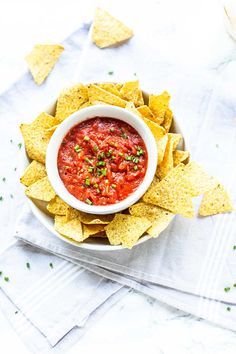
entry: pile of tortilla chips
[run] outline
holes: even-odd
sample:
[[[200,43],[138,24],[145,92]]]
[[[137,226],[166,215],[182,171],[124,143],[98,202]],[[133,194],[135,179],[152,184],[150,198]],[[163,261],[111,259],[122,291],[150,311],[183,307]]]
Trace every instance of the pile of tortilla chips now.
[[[223,186],[213,177],[208,175],[201,167],[194,162],[189,162],[189,153],[179,148],[182,136],[171,131],[173,115],[169,106],[170,96],[166,91],[159,95],[151,95],[145,98],[139,87],[139,81],[133,81],[122,84],[108,83],[92,84],[88,85],[78,84],[62,92],[57,101],[55,117],[43,112],[30,124],[22,124],[20,128],[25,142],[26,151],[31,161],[20,180],[26,187],[25,193],[30,199],[44,201],[46,211],[55,218],[55,231],[66,237],[81,242],[91,237],[105,237],[111,245],[121,245],[131,249],[145,233],[155,238],[166,228],[176,213],[188,218],[194,216],[194,211],[192,198],[203,195],[198,215],[204,216],[233,211],[233,207],[229,197]],[[112,215],[92,215],[74,209],[68,205],[56,195],[47,177],[45,166],[46,149],[53,132],[60,123],[75,111],[97,104],[106,104],[118,106],[130,110],[146,123],[154,135],[158,149],[158,164],[156,170],[156,175],[151,185],[140,201],[134,205],[130,206],[129,210]]]

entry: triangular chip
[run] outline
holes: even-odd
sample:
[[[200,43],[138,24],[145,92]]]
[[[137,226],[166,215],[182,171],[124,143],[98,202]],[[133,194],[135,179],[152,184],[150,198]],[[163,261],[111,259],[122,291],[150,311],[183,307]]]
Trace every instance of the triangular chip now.
[[[41,179],[32,184],[25,190],[25,194],[29,197],[35,199],[48,202],[54,198],[55,196],[55,192],[52,187],[48,179],[48,177],[45,177]]]
[[[163,160],[158,166],[157,169],[157,176],[161,179],[163,179],[170,171],[174,166],[173,156],[173,152],[176,148],[182,138],[182,137],[180,134],[168,133],[168,140]]]
[[[135,81],[125,82],[122,87],[120,91],[120,93],[123,99],[127,101],[133,102],[135,106],[141,106],[139,105],[143,104],[143,99],[141,90],[139,88],[139,81],[137,80]]]
[[[21,183],[25,185],[26,186],[28,186],[34,183],[38,180],[46,176],[47,175],[45,165],[44,165],[41,163],[34,160],[33,160],[24,172],[24,173],[20,179]]]
[[[90,86],[89,84],[88,91],[89,100],[93,105],[94,101],[98,101],[103,102],[108,104],[117,106],[125,108],[127,102],[119,97],[107,91],[96,85],[92,84]]]
[[[101,83],[96,85],[107,91],[119,97],[121,97],[120,91],[117,88],[116,84],[112,83]]]
[[[93,42],[99,47],[102,48],[119,45],[133,36],[133,32],[128,27],[101,8],[96,9],[95,17],[93,22],[92,37]]]
[[[192,200],[189,191],[188,187],[188,183],[185,178],[185,165],[180,164],[170,171],[166,177],[157,184],[150,187],[143,197],[143,200],[147,203],[153,204],[161,207],[170,211],[175,214],[180,214],[186,217],[194,217],[194,212]]]
[[[43,163],[45,163],[46,153],[47,147],[50,139],[54,131],[50,131],[49,128],[54,126],[59,122],[56,118],[49,115],[45,113],[41,113],[32,124],[21,124],[20,129],[24,139],[26,151],[29,157],[33,160]]]
[[[55,196],[55,198],[51,200],[47,206],[47,210],[51,213],[55,215],[66,215],[70,206],[62,200],[59,196]]]
[[[149,98],[149,107],[156,118],[158,124],[162,124],[164,120],[165,116],[169,104],[170,98],[170,94],[169,96],[168,92],[164,91],[161,95],[150,95]]]
[[[171,127],[173,118],[173,114],[171,110],[169,109],[171,108],[167,108],[164,116],[164,120],[162,124],[162,125],[166,131],[168,133]]]
[[[147,229],[147,233],[151,236],[153,237],[157,237],[169,224],[172,220],[174,216],[174,214],[168,211],[157,206],[140,202],[140,203],[135,204],[129,208],[130,214],[134,216],[143,216],[143,215],[151,221],[152,225],[151,227]]]
[[[214,215],[216,214],[229,212],[233,211],[233,206],[230,198],[228,194],[224,188],[221,184],[218,184],[215,188],[205,193],[202,200],[199,210],[199,215],[204,216]]]
[[[121,214],[116,214],[114,219],[105,228],[106,233],[110,243],[113,245],[117,245],[121,244],[125,247],[132,248],[145,231],[151,226],[151,222],[145,217],[137,217],[129,215]]]
[[[60,95],[57,102],[56,111],[56,117],[60,122],[75,112],[80,109],[80,107],[88,101],[88,91],[87,87],[82,84],[78,84],[74,86],[64,90]]]
[[[99,225],[97,224],[87,225],[83,224],[85,225],[82,225],[83,231],[83,237],[86,238],[90,237],[91,236],[95,237],[96,235],[102,233],[100,232],[104,231],[104,228],[105,226],[101,224]],[[101,237],[100,235],[99,237]]]
[[[69,221],[67,219],[65,216],[61,216],[57,215],[55,217],[55,225],[54,223],[55,230],[61,234],[78,242],[82,242],[87,237],[83,234],[82,227],[80,220],[77,218],[75,218]]]
[[[176,150],[173,153],[174,167],[176,167],[179,163],[184,162],[189,158],[189,153],[188,151]]]
[[[156,122],[157,124],[157,119],[156,121],[155,117],[150,109],[147,105],[143,105],[137,108],[137,109],[142,116],[142,117],[147,118],[152,121]]]
[[[142,115],[141,115],[135,106],[133,102],[128,102],[127,101],[126,106],[125,108],[133,113],[143,119]]]
[[[55,65],[62,52],[64,51],[64,47],[60,45],[35,45],[33,49],[30,54],[26,57],[26,60],[30,71],[33,77],[35,82],[39,85],[42,84]]]
[[[149,127],[153,134],[156,141],[160,140],[166,134],[165,129],[158,124],[153,121],[152,121],[147,118],[142,118],[147,125]]]
[[[81,222],[85,224],[107,224],[112,221],[115,215],[113,214],[99,215],[86,213],[81,211],[79,211],[79,213],[78,217],[79,217]]]
[[[160,139],[156,140],[158,151],[158,165],[161,164],[161,163],[163,160],[167,144],[168,140],[168,134],[166,134]]]

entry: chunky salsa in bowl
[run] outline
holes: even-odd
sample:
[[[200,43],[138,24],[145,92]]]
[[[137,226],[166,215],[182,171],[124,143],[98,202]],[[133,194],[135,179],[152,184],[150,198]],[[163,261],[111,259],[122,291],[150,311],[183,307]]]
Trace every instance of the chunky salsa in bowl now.
[[[105,106],[94,106],[77,112],[62,122],[53,135],[48,146],[46,164],[49,180],[59,196],[66,202],[74,208],[91,213],[102,214],[114,213],[126,209],[142,197],[155,176],[157,149],[155,140],[149,128],[133,113],[119,107]]]

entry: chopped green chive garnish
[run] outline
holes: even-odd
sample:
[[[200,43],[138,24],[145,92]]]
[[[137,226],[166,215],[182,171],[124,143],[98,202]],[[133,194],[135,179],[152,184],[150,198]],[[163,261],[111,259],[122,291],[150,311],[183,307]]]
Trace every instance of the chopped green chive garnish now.
[[[84,139],[84,141],[89,141],[91,139],[87,136],[85,136]]]
[[[100,189],[98,188],[96,189],[97,193],[100,193]]]
[[[96,147],[95,145],[93,148],[94,151],[97,151],[98,149],[97,145]]]
[[[90,166],[92,167],[89,167],[87,171],[90,173],[92,173],[94,169],[94,167]]]
[[[108,75],[113,75],[114,71],[110,71],[109,70]]]
[[[236,245],[234,245],[233,248],[233,250],[236,250]]]
[[[139,161],[140,160],[136,157],[135,158],[134,156],[133,161],[136,165]]]
[[[15,311],[15,314],[18,314],[18,311]]]
[[[142,148],[138,147],[138,150],[136,154],[138,155],[136,156],[140,156],[144,154],[144,150]]]
[[[14,170],[15,172],[17,169],[17,167],[15,167]]]
[[[101,169],[101,172],[102,176],[106,176],[107,172],[107,169]]]
[[[132,156],[128,156],[128,155],[124,158],[126,159],[124,160],[131,161],[133,157]]]
[[[115,130],[115,128],[113,126],[111,129],[110,127],[110,132],[114,132]]]
[[[230,312],[231,311],[231,307],[227,307],[227,311]]]
[[[81,147],[80,149],[79,145],[76,145],[74,148],[74,149],[77,153],[81,151]]]
[[[100,153],[98,156],[98,160],[104,159],[105,155],[104,152]]]
[[[28,262],[27,261],[26,266],[29,270],[30,268],[30,263]]]
[[[4,178],[3,176],[2,181],[5,182],[6,180],[5,176]]]
[[[86,177],[85,181],[85,185],[88,186],[90,186],[90,181],[89,177]]]
[[[51,263],[53,262],[49,263],[49,265],[52,269],[53,267],[53,263]]]
[[[4,277],[4,279],[7,283],[9,281],[9,277]]]
[[[85,201],[87,204],[92,205],[93,203],[88,197]]]
[[[135,74],[134,72],[134,76],[137,76],[136,72]]]
[[[2,275],[2,271],[0,271],[0,277]]]
[[[98,188],[98,184],[96,182],[94,185],[94,188]]]
[[[123,156],[123,153],[121,152],[118,153],[119,156]]]
[[[10,143],[13,143],[13,140],[11,138]]]
[[[138,170],[138,166],[136,165],[132,168],[136,171]]]
[[[110,149],[106,154],[107,157],[110,157],[112,153],[112,151]]]
[[[11,194],[10,193],[10,198],[14,199],[13,198],[13,195]]]
[[[111,160],[115,160],[115,156],[111,156]]]
[[[100,161],[95,165],[100,166],[105,166],[107,164],[103,161]]]
[[[21,149],[22,145],[22,143],[18,143],[18,148]]]
[[[232,287],[236,287],[236,283],[232,285],[234,286]]]
[[[114,190],[116,188],[116,184],[112,184],[111,186]]]
[[[3,197],[1,195],[0,197],[0,201],[3,201]]]
[[[226,292],[229,292],[230,291],[230,287],[228,287],[224,288],[225,293]]]
[[[88,158],[86,157],[84,160],[89,163],[92,164],[92,161]]]
[[[127,139],[128,137],[126,133],[122,133],[121,136],[122,138]]]

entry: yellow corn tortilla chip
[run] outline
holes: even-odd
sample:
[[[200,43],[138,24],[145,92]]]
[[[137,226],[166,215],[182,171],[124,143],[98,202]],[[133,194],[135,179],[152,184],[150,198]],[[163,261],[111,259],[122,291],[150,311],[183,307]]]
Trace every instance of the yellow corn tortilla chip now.
[[[171,110],[169,109],[171,108],[167,108],[165,113],[164,120],[162,124],[162,125],[166,131],[168,133],[171,127],[173,118],[173,114]]]
[[[220,184],[218,184],[215,188],[205,193],[202,200],[199,210],[199,215],[204,216],[214,215],[216,214],[229,212],[233,211],[233,207],[232,202],[229,196],[224,187]]]
[[[151,222],[145,217],[138,217],[129,215],[121,214],[116,214],[114,219],[105,228],[106,233],[110,243],[113,245],[117,245],[122,244],[123,246],[131,249],[146,230],[151,226]]]
[[[47,175],[45,165],[44,165],[41,163],[34,160],[33,160],[24,172],[24,173],[20,179],[21,183],[25,185],[25,186],[29,186],[34,183],[38,180],[46,176]]]
[[[167,227],[172,220],[174,216],[174,214],[162,208],[152,205],[141,202],[136,204],[135,204],[129,208],[130,214],[134,216],[141,216],[145,215],[145,217],[149,219],[152,224],[152,226],[151,227],[147,229],[147,233],[151,236],[154,237],[158,237],[161,232]]]
[[[149,98],[149,107],[156,118],[158,124],[162,124],[164,120],[166,111],[168,107],[170,99],[170,94],[169,96],[168,92],[164,91],[161,95],[150,95]]]
[[[91,237],[92,237],[95,238],[93,237],[98,238],[107,238],[107,236],[105,232],[106,231],[103,231],[99,232],[90,236]]]
[[[96,85],[103,89],[119,97],[121,97],[121,94],[119,90],[117,89],[116,84],[112,83],[101,83]]]
[[[80,221],[84,224],[107,224],[112,221],[115,215],[113,214],[102,215],[90,214],[80,211],[79,210],[79,215]]]
[[[139,81],[137,80],[135,81],[133,81],[124,83],[120,91],[120,93],[123,99],[127,101],[133,102],[135,106],[139,106],[139,105],[143,104],[143,98],[141,90],[139,88]]]
[[[92,41],[100,48],[102,48],[119,45],[133,36],[133,32],[128,27],[101,8],[97,8],[96,11],[93,23],[92,34]]]
[[[123,86],[123,85],[124,84],[119,83],[115,84],[115,85],[118,91],[120,91]]]
[[[41,85],[46,78],[54,67],[61,54],[64,50],[64,47],[60,45],[35,45],[33,49],[29,55],[25,58],[28,65],[30,71],[33,77],[36,84]]]
[[[155,117],[150,109],[147,105],[143,105],[137,108],[137,109],[142,116],[143,117],[148,119],[152,121],[157,123],[156,119],[155,118]]]
[[[163,160],[167,144],[168,140],[168,134],[166,134],[160,139],[156,140],[158,151],[158,164],[162,164],[161,163]]]
[[[89,238],[87,237],[93,236],[93,237],[97,235],[95,234],[100,234],[103,230],[104,232],[104,225],[100,224],[101,225],[96,224],[88,225],[83,224],[83,234],[84,238]],[[100,235],[99,237],[101,237]]]
[[[56,117],[60,122],[75,112],[80,109],[80,107],[88,101],[88,91],[87,87],[82,84],[78,84],[74,86],[64,90],[59,96],[56,107]]]
[[[71,207],[69,207],[66,213],[66,217],[68,221],[73,219],[75,218],[79,218],[80,212],[78,210]]]
[[[163,179],[170,171],[174,167],[173,154],[173,149],[174,151],[182,138],[183,137],[179,134],[168,133],[168,139],[164,155],[164,157],[161,163],[158,165],[157,170],[157,176],[161,179]]]
[[[127,101],[126,106],[125,108],[133,113],[143,119],[143,118],[135,106],[133,102],[128,102]]]
[[[26,152],[31,159],[43,163],[45,163],[46,152],[49,141],[54,131],[49,131],[49,127],[50,128],[54,126],[59,122],[56,118],[49,115],[45,113],[41,113],[31,124],[21,124],[20,129],[24,140]]]
[[[192,161],[186,165],[185,166],[185,174],[184,178],[188,185],[188,190],[190,195],[194,197],[194,196],[198,196],[212,189],[218,185],[218,182],[216,178],[207,174],[202,167],[197,164],[196,162]]]
[[[25,191],[25,194],[29,197],[35,199],[48,202],[54,198],[55,196],[55,192],[52,187],[48,179],[48,177],[43,177],[43,178],[30,185]]]
[[[148,119],[143,117],[144,118],[142,118],[147,125],[150,129],[151,130],[153,135],[154,135],[156,141],[160,140],[166,134],[165,129],[156,123]]]
[[[91,105],[91,103],[90,102],[86,102],[82,104],[79,108],[79,110],[80,110],[84,108],[90,107]]]
[[[93,104],[94,101],[100,101],[108,104],[117,106],[125,108],[127,102],[119,97],[107,91],[96,85],[92,84],[90,86],[89,84],[88,91],[89,101]]]
[[[176,167],[179,163],[184,162],[189,158],[189,154],[190,155],[188,151],[176,150],[173,153],[174,167]]]
[[[47,210],[51,213],[55,215],[66,215],[70,206],[66,203],[58,196],[56,194],[55,198],[52,199],[47,206]]]
[[[80,218],[75,218],[69,221],[67,219],[65,216],[56,215],[55,218],[55,225],[54,223],[55,230],[61,234],[78,242],[82,242],[87,237],[83,234],[82,225],[79,219]]]
[[[165,178],[155,185],[150,187],[143,197],[144,202],[156,205],[168,210],[175,214],[180,214],[186,217],[194,217],[194,212],[193,205],[188,186],[188,182],[185,177],[185,165],[179,164],[178,166],[171,170]]]

